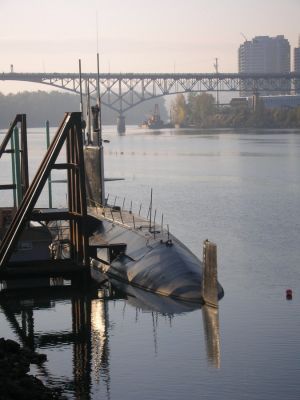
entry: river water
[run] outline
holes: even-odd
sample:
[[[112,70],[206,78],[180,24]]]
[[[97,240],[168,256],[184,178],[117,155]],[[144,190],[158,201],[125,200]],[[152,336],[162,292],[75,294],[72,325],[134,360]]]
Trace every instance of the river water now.
[[[226,293],[217,310],[195,309],[139,292],[132,293],[135,297],[109,291],[106,287],[86,291],[81,285],[74,288],[68,286],[63,290],[10,290],[5,298],[1,297],[0,316],[1,336],[8,337],[34,345],[37,351],[47,354],[48,360],[43,368],[32,368],[32,372],[50,385],[60,386],[69,399],[199,399],[277,399],[294,400],[300,397],[300,312],[300,131],[163,130],[151,132],[128,126],[126,135],[117,137],[114,127],[104,127],[104,137],[111,142],[105,145],[105,175],[110,178],[125,177],[125,181],[107,182],[106,189],[110,201],[130,207],[137,212],[142,203],[142,213],[148,210],[151,187],[158,221],[162,213],[172,232],[202,259],[202,242],[208,238],[218,245],[218,277]],[[30,162],[32,174],[38,164],[45,145],[45,136],[38,130],[31,130],[29,136]],[[66,198],[64,185],[57,183],[54,190],[55,205],[64,205]],[[5,191],[1,198],[1,207],[11,201]],[[293,300],[286,300],[286,289],[293,289]],[[7,168],[0,168],[0,180],[7,176]],[[41,205],[47,205],[47,193],[43,194]]]

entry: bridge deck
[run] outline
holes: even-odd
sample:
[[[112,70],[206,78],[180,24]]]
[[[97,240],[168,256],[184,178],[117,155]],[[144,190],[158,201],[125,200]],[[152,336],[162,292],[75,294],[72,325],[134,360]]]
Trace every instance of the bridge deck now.
[[[279,93],[284,94],[291,93],[291,89],[300,81],[300,73],[291,72],[289,73],[102,73],[99,75],[101,98],[101,103],[121,115],[142,102],[157,97],[179,93],[204,92],[209,92],[224,91],[237,92],[241,91],[250,95],[254,92],[259,93]],[[40,83],[78,93],[80,92],[79,74],[73,73],[17,73],[13,72],[0,74],[0,81],[11,80],[33,82]],[[95,97],[97,92],[98,76],[95,72],[90,74],[82,74],[82,79],[89,80],[90,86],[90,96]]]

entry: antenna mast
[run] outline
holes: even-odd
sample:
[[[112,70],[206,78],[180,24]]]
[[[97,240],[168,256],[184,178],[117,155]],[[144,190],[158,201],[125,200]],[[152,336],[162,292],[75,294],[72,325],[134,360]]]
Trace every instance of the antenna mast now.
[[[239,33],[243,36],[243,38],[246,40],[244,41],[248,41],[248,40],[244,33],[242,32]]]
[[[83,102],[82,85],[82,76],[81,63],[81,59],[79,59],[79,77],[80,93],[80,111],[83,118]]]
[[[93,136],[91,122],[91,111],[90,98],[89,79],[87,79],[86,84],[87,103],[86,107],[87,117],[86,115],[87,121],[87,145],[90,145],[93,141]]]
[[[102,146],[102,122],[101,107],[101,103],[100,84],[100,76],[99,57],[99,53],[97,53],[97,103],[99,110],[99,124],[98,141],[98,145],[101,146]]]
[[[103,151],[102,130],[102,124],[101,105],[100,84],[100,77],[99,58],[99,54],[97,51],[97,97],[98,119],[98,133],[97,138],[98,144],[100,151],[100,176],[101,198],[101,202],[104,207],[105,204],[105,197],[104,176],[104,160]]]
[[[84,139],[87,139],[85,138],[85,134],[86,124],[84,115],[83,98],[82,81],[82,72],[81,63],[81,59],[79,59],[79,78],[80,96],[80,104],[81,120],[82,128]]]

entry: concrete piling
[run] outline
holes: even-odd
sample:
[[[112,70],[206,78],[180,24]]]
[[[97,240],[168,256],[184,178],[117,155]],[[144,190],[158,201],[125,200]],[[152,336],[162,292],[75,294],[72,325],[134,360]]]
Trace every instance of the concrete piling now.
[[[215,243],[205,240],[203,244],[203,270],[202,291],[202,295],[205,302],[208,306],[218,307],[218,294],[217,271],[217,247]]]
[[[118,134],[124,134],[126,130],[125,120],[125,116],[121,114],[119,114],[117,118],[117,130]]]

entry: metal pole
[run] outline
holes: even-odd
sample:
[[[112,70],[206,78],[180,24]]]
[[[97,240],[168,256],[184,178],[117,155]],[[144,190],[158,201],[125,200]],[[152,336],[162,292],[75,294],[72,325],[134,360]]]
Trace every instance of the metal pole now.
[[[48,190],[49,204],[49,208],[52,208],[52,185],[51,176],[51,172],[49,173],[48,184]],[[49,149],[50,145],[50,125],[48,119],[46,122],[46,138],[47,150]]]
[[[155,230],[156,216],[156,210],[155,208],[154,219],[154,224],[153,222],[154,230],[154,239],[155,237],[155,232],[156,234]]]
[[[90,99],[89,82],[88,78],[85,83],[86,85],[87,103],[86,107],[87,117],[86,115],[87,121],[87,131],[86,144],[89,145],[93,142],[91,124],[91,118]]]
[[[124,224],[123,218],[122,215],[122,211],[120,207],[120,216],[122,224]]]
[[[151,227],[152,211],[152,207],[153,195],[153,191],[151,187],[151,196],[149,209],[150,219],[150,224],[149,231],[151,231]]]
[[[100,82],[100,68],[99,57],[99,53],[97,53],[97,101],[99,109],[99,115],[98,113],[99,123],[98,142],[98,146],[102,146],[102,122],[101,103]]]
[[[105,200],[105,194],[104,173],[104,160],[102,134],[102,115],[101,104],[100,83],[100,74],[99,57],[99,53],[97,53],[97,92],[99,112],[99,124],[98,141],[98,145],[100,149],[100,176],[101,198],[101,203],[103,204]]]
[[[15,164],[16,182],[17,202],[17,206],[19,207],[22,201],[22,186],[21,179],[20,160],[20,156],[19,137],[19,131],[17,127],[14,130],[14,134],[15,154]]]
[[[83,101],[82,84],[82,74],[81,63],[81,59],[79,59],[79,79],[80,95],[80,106],[81,118],[83,118]]]
[[[21,118],[21,154],[20,152],[21,158],[21,168],[22,190],[22,198],[24,197],[26,192],[29,187],[29,179],[28,160],[28,156],[27,135],[27,130],[26,115],[22,113]]]
[[[11,137],[11,149],[13,150],[11,154],[12,168],[12,175],[13,183],[15,186],[16,182],[16,166],[15,164],[16,160],[15,149],[15,145],[14,134],[12,134]],[[15,187],[13,190],[13,197],[14,207],[17,207],[16,189]],[[17,126],[16,128],[15,126],[14,130],[18,130]]]

